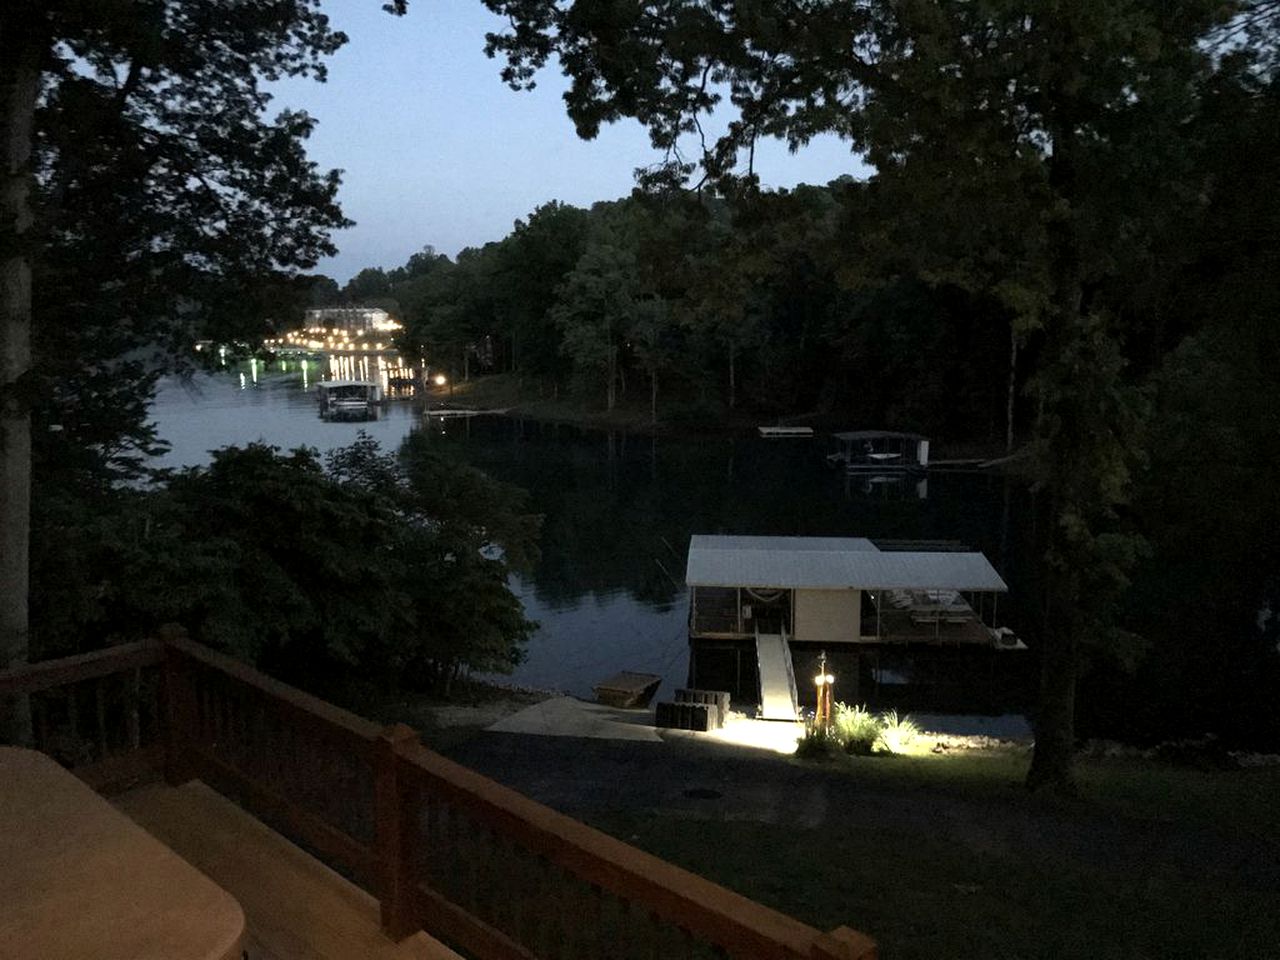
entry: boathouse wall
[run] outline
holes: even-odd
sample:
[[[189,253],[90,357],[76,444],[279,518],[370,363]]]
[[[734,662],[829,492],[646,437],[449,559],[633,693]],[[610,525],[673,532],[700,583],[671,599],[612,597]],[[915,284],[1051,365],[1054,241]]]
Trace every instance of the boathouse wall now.
[[[799,642],[831,643],[838,642],[857,642],[860,632],[861,604],[861,589],[814,590],[799,589],[794,592],[794,639]]]

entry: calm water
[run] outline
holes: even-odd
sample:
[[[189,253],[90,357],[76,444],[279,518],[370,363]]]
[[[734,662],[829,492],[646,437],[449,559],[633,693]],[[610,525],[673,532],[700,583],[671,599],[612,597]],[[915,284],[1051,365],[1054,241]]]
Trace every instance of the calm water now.
[[[165,382],[152,409],[161,437],[172,444],[165,465],[202,465],[216,447],[260,441],[287,448],[306,445],[323,451],[349,443],[363,429],[391,451],[412,430],[428,430],[434,440],[492,475],[528,489],[535,510],[545,515],[539,564],[514,583],[529,616],[542,624],[511,681],[590,697],[592,684],[622,668],[663,675],[662,695],[685,682],[687,667],[686,596],[682,583],[688,537],[694,533],[859,536],[896,539],[953,539],[984,551],[1014,590],[1001,618],[1017,624],[1017,598],[1028,547],[1015,532],[1024,497],[1007,493],[1002,477],[931,471],[925,489],[915,483],[847,481],[822,463],[822,441],[658,438],[499,417],[425,421],[421,405],[392,400],[374,422],[338,423],[321,420],[314,394],[303,388],[296,361],[290,371],[259,372],[256,384],[247,368],[199,378],[193,383]]]

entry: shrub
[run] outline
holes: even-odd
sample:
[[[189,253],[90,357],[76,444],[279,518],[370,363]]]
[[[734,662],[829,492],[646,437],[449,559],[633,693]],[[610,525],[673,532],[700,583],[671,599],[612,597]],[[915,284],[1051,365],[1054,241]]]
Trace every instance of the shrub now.
[[[899,717],[896,710],[891,710],[879,716],[879,733],[874,749],[878,752],[897,754],[907,752],[921,732],[917,724],[907,716]]]
[[[804,736],[798,741],[796,755],[802,758],[827,760],[841,752],[853,755],[897,754],[909,752],[921,732],[917,724],[907,716],[900,717],[894,709],[881,714],[873,714],[863,706],[836,703],[830,726],[825,729],[817,727],[811,719],[807,721]]]
[[[833,728],[818,728],[811,719],[806,721],[804,735],[798,739],[795,754],[798,758],[814,760],[830,760],[837,756],[842,748],[842,744]]]
[[[860,755],[871,755],[881,734],[881,725],[877,717],[861,706],[836,703],[831,732],[846,753]]]

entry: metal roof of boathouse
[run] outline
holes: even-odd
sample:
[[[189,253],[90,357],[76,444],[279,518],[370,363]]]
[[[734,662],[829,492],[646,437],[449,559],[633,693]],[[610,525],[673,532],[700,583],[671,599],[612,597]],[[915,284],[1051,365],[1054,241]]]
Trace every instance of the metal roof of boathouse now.
[[[982,553],[945,551],[881,551],[869,540],[860,538],[693,535],[689,547],[686,580],[688,586],[755,587],[826,589],[948,589],[974,591],[1007,591],[1008,587]]]

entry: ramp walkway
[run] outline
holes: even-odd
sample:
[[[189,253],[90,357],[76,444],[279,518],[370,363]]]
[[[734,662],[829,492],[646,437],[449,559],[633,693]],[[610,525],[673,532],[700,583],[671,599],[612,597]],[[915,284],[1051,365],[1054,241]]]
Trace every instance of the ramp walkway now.
[[[789,644],[785,634],[761,634],[757,629],[756,642],[761,698],[761,716],[767,720],[782,720],[794,722],[798,716],[797,690]]]

